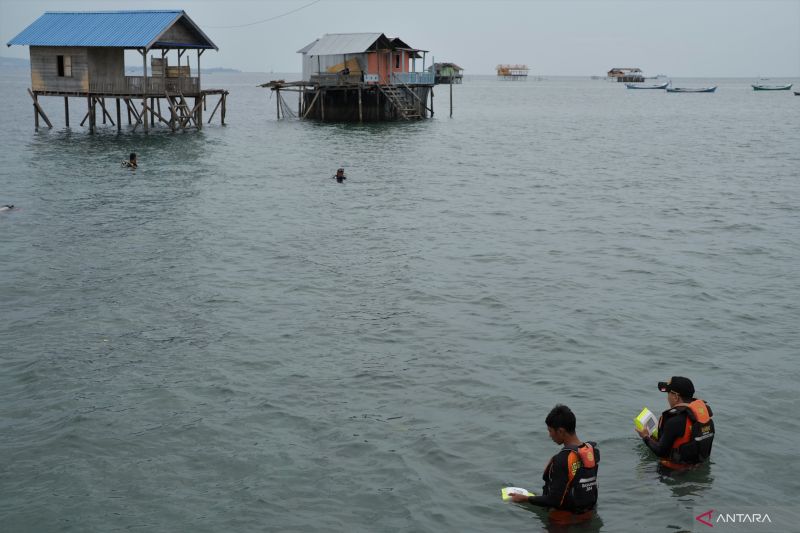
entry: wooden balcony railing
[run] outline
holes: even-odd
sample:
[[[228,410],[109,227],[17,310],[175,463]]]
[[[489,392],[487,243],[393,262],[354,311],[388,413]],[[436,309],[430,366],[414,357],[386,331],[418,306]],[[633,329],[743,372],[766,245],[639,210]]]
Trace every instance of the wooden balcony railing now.
[[[198,78],[194,77],[168,78],[148,78],[145,93],[149,95],[164,95],[165,91],[171,93],[181,93],[185,95],[192,95],[200,93],[200,86]],[[114,94],[126,95],[131,94],[137,95],[142,94],[145,77],[141,76],[127,76],[111,80],[91,81],[89,85],[89,91],[93,93]]]

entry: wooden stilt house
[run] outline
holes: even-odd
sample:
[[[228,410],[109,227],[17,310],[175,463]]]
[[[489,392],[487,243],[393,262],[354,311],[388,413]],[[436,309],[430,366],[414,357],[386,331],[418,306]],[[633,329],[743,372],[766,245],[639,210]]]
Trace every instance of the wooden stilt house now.
[[[297,51],[302,55],[303,80],[296,82],[272,81],[261,86],[270,88],[277,94],[277,116],[294,114],[282,98],[281,91],[294,90],[300,92],[298,113],[300,117],[325,121],[369,121],[421,119],[433,114],[432,91],[434,74],[425,70],[427,51],[411,47],[399,38],[390,38],[381,33],[350,33],[346,34],[327,34]]]
[[[64,97],[66,127],[69,127],[69,98],[78,98],[86,102],[87,110],[81,125],[87,122],[91,132],[95,131],[99,119],[106,125],[106,119],[120,131],[122,125],[121,104],[125,106],[128,122],[134,130],[140,126],[147,132],[157,121],[175,130],[191,127],[202,128],[204,111],[209,95],[218,95],[219,99],[209,122],[218,108],[224,125],[227,90],[221,89],[201,89],[200,59],[205,50],[218,48],[184,12],[179,10],[142,11],[62,12],[47,12],[6,44],[30,46],[31,87],[28,91],[34,103],[35,126],[38,130],[40,116],[52,128],[51,123],[39,102],[41,96]],[[125,50],[136,50],[141,58],[142,75],[126,76]],[[189,51],[195,51],[196,69],[193,76]],[[111,99],[116,102],[116,120],[111,114]]]

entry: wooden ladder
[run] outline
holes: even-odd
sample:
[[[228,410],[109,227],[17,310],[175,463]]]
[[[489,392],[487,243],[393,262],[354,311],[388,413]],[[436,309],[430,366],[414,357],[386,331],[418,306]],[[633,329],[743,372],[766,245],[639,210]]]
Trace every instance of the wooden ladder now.
[[[408,103],[405,91],[393,85],[378,85],[379,88],[395,108],[403,119],[408,120],[422,118],[416,108]]]
[[[200,99],[194,109],[191,109],[185,98],[181,92],[171,95],[165,89],[165,95],[170,106],[171,112],[171,117],[170,124],[174,130],[174,125],[176,121],[179,127],[185,130],[193,121],[195,126],[199,128],[196,119],[196,112],[202,100]]]

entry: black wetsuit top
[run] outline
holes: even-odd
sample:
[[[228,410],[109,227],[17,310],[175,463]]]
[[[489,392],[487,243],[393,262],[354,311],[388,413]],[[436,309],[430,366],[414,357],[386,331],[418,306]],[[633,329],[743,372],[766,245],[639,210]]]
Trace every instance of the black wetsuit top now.
[[[694,420],[694,417],[689,418],[690,411],[687,406],[678,406],[663,413],[659,426],[659,439],[654,439],[650,437],[643,439],[646,445],[659,457],[674,463],[691,465],[701,463],[710,456],[714,435],[713,413],[709,405],[703,401],[694,399],[692,403],[697,402],[703,402],[709,418],[707,422],[692,421],[690,438],[678,448],[674,448],[675,441],[683,437],[687,428],[687,420]]]
[[[552,458],[542,477],[545,483],[542,496],[530,496],[527,501],[534,505],[570,511],[580,513],[594,508],[594,503],[581,509],[576,509],[571,497],[568,493],[569,469],[568,458],[573,449],[564,447]],[[594,450],[599,463],[599,451],[594,444]]]
[[[666,420],[659,432],[659,437],[657,440],[649,437],[643,439],[645,443],[658,457],[669,459],[674,441],[682,437],[685,431],[687,414],[683,412],[675,415]]]

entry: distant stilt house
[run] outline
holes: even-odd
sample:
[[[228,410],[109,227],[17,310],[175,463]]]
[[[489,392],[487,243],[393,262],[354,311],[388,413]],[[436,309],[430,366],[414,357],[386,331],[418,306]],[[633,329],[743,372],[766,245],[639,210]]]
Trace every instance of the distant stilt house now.
[[[350,33],[346,34],[326,34],[298,51],[302,56],[302,80],[298,82],[273,81],[261,85],[275,92],[278,118],[294,115],[291,106],[282,98],[281,91],[298,91],[299,104],[297,113],[300,118],[327,121],[350,122],[421,119],[433,114],[433,99],[434,73],[424,71],[427,51],[411,47],[398,38],[389,38],[381,33]]]
[[[174,130],[192,127],[201,128],[208,95],[218,95],[219,99],[208,122],[220,108],[220,121],[224,124],[227,91],[222,89],[201,89],[200,58],[204,51],[218,48],[182,10],[142,11],[72,12],[47,12],[6,44],[30,46],[31,87],[28,91],[34,106],[35,125],[38,130],[40,117],[52,128],[51,123],[39,102],[41,96],[64,97],[66,127],[69,127],[69,98],[78,98],[86,102],[87,110],[81,124],[87,123],[91,132],[95,131],[99,118],[105,125],[107,120],[120,131],[122,124],[121,104],[124,108],[129,125],[133,122],[135,131],[140,125],[146,132],[159,121]],[[141,55],[142,75],[126,76],[124,50],[135,50]],[[196,74],[192,76],[188,53],[191,49],[196,51]],[[168,66],[169,53],[174,51],[175,66]],[[111,115],[111,99],[117,104],[115,117]]]
[[[641,69],[635,67],[631,68],[626,68],[614,67],[607,73],[607,77],[611,79],[616,78],[617,82],[635,83],[644,82],[645,78],[641,70]]]
[[[526,81],[527,79],[529,69],[527,65],[513,64],[515,65],[506,64],[496,65],[496,68],[498,79],[516,81]]]
[[[433,71],[435,76],[434,84],[461,84],[463,79],[463,68],[453,63],[447,63],[444,62],[440,63],[436,63],[428,69]]]

